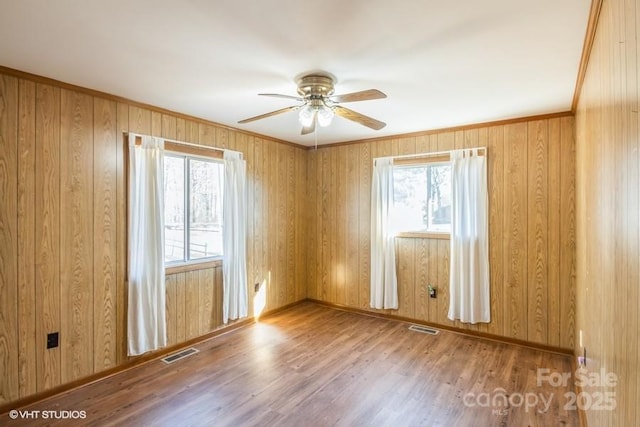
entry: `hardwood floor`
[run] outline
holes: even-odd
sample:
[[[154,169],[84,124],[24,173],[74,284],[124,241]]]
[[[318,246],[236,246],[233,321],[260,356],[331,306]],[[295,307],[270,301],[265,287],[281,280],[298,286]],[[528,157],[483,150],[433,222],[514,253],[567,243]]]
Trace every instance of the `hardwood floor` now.
[[[198,344],[199,353],[170,365],[157,360],[99,382],[18,410],[18,420],[12,421],[7,413],[0,416],[1,425],[42,425],[197,426],[201,425],[240,426],[252,425],[303,426],[525,426],[578,425],[577,412],[565,409],[566,394],[574,391],[571,379],[565,387],[551,387],[547,381],[537,386],[537,368],[548,368],[550,372],[571,373],[571,364],[568,356],[469,337],[445,331],[434,336],[411,331],[405,323],[346,312],[306,302],[255,324]],[[83,416],[82,420],[50,419],[56,417]],[[506,395],[509,406],[500,406]],[[37,418],[25,419],[26,414]]]

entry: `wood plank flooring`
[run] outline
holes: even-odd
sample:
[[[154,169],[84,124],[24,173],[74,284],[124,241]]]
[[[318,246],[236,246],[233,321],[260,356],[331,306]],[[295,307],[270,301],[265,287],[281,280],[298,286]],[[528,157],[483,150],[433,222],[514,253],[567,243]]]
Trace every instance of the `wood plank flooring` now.
[[[13,422],[7,413],[0,415],[1,425],[43,425],[196,426],[205,425],[228,426],[270,425],[288,426],[523,426],[578,425],[577,412],[565,409],[565,393],[574,391],[571,379],[565,387],[552,387],[547,383],[537,386],[537,368],[545,368],[558,373],[572,372],[568,356],[469,337],[445,331],[433,336],[408,330],[408,324],[338,310],[306,302],[257,323],[199,344],[199,353],[170,365],[157,360],[99,382],[18,410],[23,413]],[[74,420],[50,418],[71,415],[62,411],[84,411],[86,418]],[[526,401],[533,403],[533,395],[539,400],[537,406],[526,408]],[[501,406],[501,396],[507,396],[508,406]],[[541,397],[551,402],[546,411]],[[26,411],[36,418],[24,419]]]

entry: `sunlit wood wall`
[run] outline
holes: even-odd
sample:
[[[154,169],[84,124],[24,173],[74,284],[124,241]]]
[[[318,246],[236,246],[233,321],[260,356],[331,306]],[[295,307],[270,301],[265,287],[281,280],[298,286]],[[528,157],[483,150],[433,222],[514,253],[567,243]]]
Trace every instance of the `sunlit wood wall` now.
[[[584,390],[594,396],[598,393],[609,392],[615,393],[616,408],[612,411],[591,407],[587,412],[588,426],[640,426],[640,362],[638,338],[640,334],[640,208],[640,136],[638,120],[638,72],[639,48],[638,41],[640,2],[633,0],[604,0],[602,5],[594,42],[576,113],[577,161],[577,304],[577,330],[583,332],[583,344],[587,351],[587,369],[598,374],[601,369],[618,377],[616,387],[589,387]],[[583,353],[580,343],[577,339],[575,345],[577,355]]]
[[[120,365],[126,361],[126,207],[124,130],[241,151],[247,160],[249,225],[248,238],[249,295],[253,301],[254,283],[260,283],[267,291],[265,311],[305,298],[305,206],[306,151],[291,145],[257,137],[176,115],[165,113],[92,92],[18,75],[0,74],[0,405]],[[218,267],[169,275],[167,279],[168,344],[176,344],[221,327],[222,272]],[[46,333],[60,331],[60,347],[46,350]]]
[[[308,154],[309,209],[307,218],[309,243],[307,269],[308,298],[369,310],[370,231],[370,201],[372,162],[376,157],[484,146],[488,147],[488,177],[490,213],[491,323],[476,327],[447,320],[449,275],[449,241],[417,238],[396,238],[400,309],[386,312],[404,317],[568,349],[573,347],[575,319],[575,151],[573,116],[557,117],[463,130],[428,134],[400,139],[385,139],[319,149]],[[427,290],[429,283],[438,288],[438,297],[430,300]]]

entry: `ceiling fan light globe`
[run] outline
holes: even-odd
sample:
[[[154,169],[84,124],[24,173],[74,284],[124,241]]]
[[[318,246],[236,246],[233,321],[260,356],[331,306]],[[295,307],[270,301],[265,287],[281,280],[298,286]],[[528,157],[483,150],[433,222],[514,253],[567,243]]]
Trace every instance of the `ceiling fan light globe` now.
[[[300,110],[299,115],[299,121],[302,126],[307,127],[311,125],[313,121],[314,115],[314,110],[310,105],[306,105]]]
[[[318,125],[322,127],[326,127],[330,125],[333,117],[334,113],[332,109],[328,107],[323,107],[318,110],[317,121],[318,119]]]

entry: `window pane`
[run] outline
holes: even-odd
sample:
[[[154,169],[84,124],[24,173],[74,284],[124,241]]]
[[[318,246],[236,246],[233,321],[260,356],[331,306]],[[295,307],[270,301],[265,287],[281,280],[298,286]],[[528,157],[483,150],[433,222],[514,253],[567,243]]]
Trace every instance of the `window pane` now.
[[[223,165],[219,162],[203,161],[190,158],[190,175],[189,179],[190,191],[190,198],[189,259],[195,259],[222,255],[222,179]]]
[[[393,174],[394,182],[394,194],[395,216],[394,220],[397,231],[417,231],[427,229],[426,215],[426,207],[428,206],[427,171],[426,167],[421,166],[419,167],[410,167],[394,168]]]
[[[451,219],[451,169],[450,165],[435,165],[428,168],[429,190],[429,203],[427,211],[428,213],[426,220],[428,230],[441,231],[450,231]]]
[[[185,260],[185,208],[184,204],[185,200],[185,191],[184,184],[185,182],[184,159],[179,157],[165,156],[164,161],[164,193],[165,211],[164,215],[165,223],[165,262],[178,261]]]
[[[449,164],[444,165],[422,165],[407,167],[396,167],[393,172],[394,180],[394,202],[395,208],[393,220],[397,231],[438,231],[445,232],[450,231],[451,204],[450,183],[450,177],[451,169]]]

